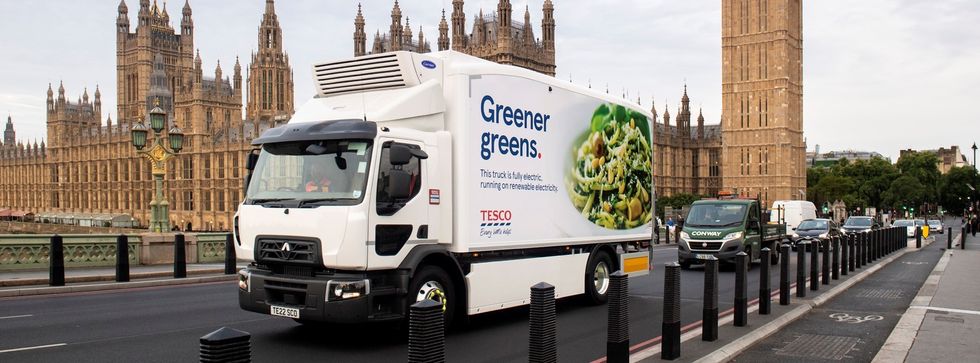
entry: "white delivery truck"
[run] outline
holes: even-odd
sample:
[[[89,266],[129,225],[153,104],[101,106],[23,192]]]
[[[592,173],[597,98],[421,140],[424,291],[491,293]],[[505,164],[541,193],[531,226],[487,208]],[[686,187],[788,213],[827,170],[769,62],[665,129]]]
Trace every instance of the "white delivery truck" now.
[[[314,65],[317,96],[301,107],[287,124],[268,130],[252,143],[257,149],[249,156],[246,195],[235,216],[235,247],[239,258],[252,262],[239,273],[239,301],[242,309],[305,321],[354,322],[404,319],[409,305],[427,298],[442,302],[447,320],[527,304],[530,286],[543,281],[554,285],[557,298],[583,294],[594,303],[605,302],[611,273],[620,269],[636,274],[648,271],[653,203],[651,116],[636,104],[517,67],[498,64],[450,51],[427,54],[395,52]]]
[[[787,228],[794,230],[804,220],[816,218],[816,207],[812,202],[803,200],[779,200],[773,202],[770,212],[770,222],[774,223],[785,224]]]

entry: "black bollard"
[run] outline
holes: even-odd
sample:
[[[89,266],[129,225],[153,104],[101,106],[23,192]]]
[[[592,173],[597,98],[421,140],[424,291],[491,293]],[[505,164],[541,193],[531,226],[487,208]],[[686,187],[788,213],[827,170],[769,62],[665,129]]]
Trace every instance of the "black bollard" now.
[[[965,228],[965,226],[961,234],[961,250],[965,250],[966,240],[967,236]]]
[[[680,309],[680,267],[676,262],[668,263],[665,267],[664,298],[662,332],[662,340],[661,359],[668,360],[673,360],[680,357],[680,340],[681,336]]]
[[[871,240],[870,249],[871,250],[870,255],[870,259],[872,262],[877,260],[879,258],[878,251],[878,244],[879,240],[878,231],[873,230],[870,235]]]
[[[849,241],[852,239],[853,235],[849,234],[841,236],[840,244],[841,250],[840,271],[840,275],[845,276],[848,274],[849,259],[851,255],[849,252]]]
[[[408,362],[413,363],[436,362],[445,362],[445,348],[444,317],[442,304],[430,299],[426,299],[410,306],[408,337]]]
[[[704,287],[702,323],[702,341],[713,341],[717,340],[719,327],[718,322],[719,311],[718,304],[718,259],[711,256],[705,261],[704,276]]]
[[[820,285],[818,260],[820,251],[821,244],[820,239],[816,241],[811,243],[810,258],[810,290],[817,291]]]
[[[736,256],[735,290],[734,305],[734,326],[741,327],[747,325],[748,304],[747,303],[747,265],[748,255],[744,252],[739,252]]]
[[[555,287],[542,281],[531,287],[530,321],[529,332],[529,362],[535,363],[550,362],[557,362],[556,330]]]
[[[174,259],[173,274],[174,278],[186,278],[186,256],[185,252],[186,248],[185,243],[185,235],[177,233],[174,237]]]
[[[953,239],[952,232],[952,227],[949,227],[947,231],[947,250],[950,249],[952,249],[952,237]]]
[[[608,301],[607,340],[607,362],[612,363],[624,363],[629,362],[629,321],[628,298],[628,276],[621,271],[617,271],[610,276],[610,281]]]
[[[840,261],[841,236],[833,237],[832,243],[832,247],[833,251],[831,271],[832,271],[832,280],[838,280],[840,276]]]
[[[918,227],[917,225],[915,233],[916,243],[916,247],[917,249],[921,248],[922,244],[922,229],[919,225]]]
[[[64,249],[63,242],[63,237],[56,234],[50,238],[49,259],[49,286],[65,286],[65,281]]]
[[[767,315],[771,313],[771,289],[770,264],[766,262],[769,261],[772,251],[767,247],[761,250],[760,279],[759,302],[759,315]]]
[[[856,268],[856,248],[857,238],[858,234],[855,233],[848,236],[848,264],[847,262],[848,267],[848,271],[854,272]]]
[[[237,269],[237,263],[236,252],[234,246],[234,238],[232,234],[227,234],[225,244],[225,261],[224,274],[235,274]]]
[[[674,242],[675,244],[679,244],[681,230],[679,225],[675,227]]]
[[[115,282],[126,282],[130,281],[130,268],[129,263],[128,240],[128,236],[121,234],[117,237],[116,246],[116,275]]]
[[[829,285],[830,281],[830,239],[826,239],[821,241],[822,249],[823,247],[822,260],[822,270],[821,268],[822,276],[822,283],[825,285]]]
[[[805,252],[810,242],[803,241],[797,243],[797,278],[796,293],[797,297],[806,297],[806,265]]]
[[[864,246],[866,233],[862,233],[864,232],[858,234],[855,241],[856,249],[856,268],[861,269],[864,264]]]
[[[219,329],[200,338],[200,362],[204,363],[233,362],[251,362],[250,341],[250,334],[245,332],[225,327]]]
[[[791,298],[790,290],[789,269],[790,247],[787,243],[780,246],[780,288],[779,305],[789,305]]]

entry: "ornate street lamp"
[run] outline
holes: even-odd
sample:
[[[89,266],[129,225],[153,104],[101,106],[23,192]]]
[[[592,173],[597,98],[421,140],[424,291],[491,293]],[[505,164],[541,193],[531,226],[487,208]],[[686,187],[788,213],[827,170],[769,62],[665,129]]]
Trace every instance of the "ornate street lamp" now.
[[[159,107],[159,99],[156,99],[154,108],[149,112],[150,127],[153,131],[155,140],[149,149],[143,150],[147,144],[148,129],[141,120],[131,130],[133,146],[137,149],[137,153],[150,161],[154,183],[155,195],[150,204],[151,213],[150,230],[157,233],[164,233],[172,231],[169,221],[169,204],[163,195],[163,178],[166,173],[166,162],[177,155],[183,148],[184,133],[181,129],[175,126],[170,129],[165,137],[160,133],[164,130],[167,117],[166,112]]]
[[[972,146],[973,154],[973,165],[976,171],[976,153],[978,148],[975,142]]]

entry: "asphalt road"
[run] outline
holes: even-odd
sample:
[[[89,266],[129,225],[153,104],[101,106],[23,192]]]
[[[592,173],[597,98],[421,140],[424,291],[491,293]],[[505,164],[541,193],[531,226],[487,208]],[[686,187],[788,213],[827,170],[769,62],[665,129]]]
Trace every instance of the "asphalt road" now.
[[[0,299],[0,362],[72,361],[77,362],[138,361],[149,362],[197,361],[199,352],[198,338],[225,325],[252,334],[252,353],[254,361],[323,361],[361,362],[402,361],[407,355],[405,333],[396,326],[373,324],[349,326],[338,325],[316,328],[300,325],[291,320],[243,311],[238,308],[236,283],[218,283],[190,286],[140,289],[111,292],[39,297]],[[475,316],[466,326],[450,332],[446,339],[448,361],[485,362],[527,362],[528,309],[524,307]],[[558,302],[558,351],[560,361],[588,362],[605,356],[607,306],[589,306],[572,297]],[[676,260],[676,249],[670,248],[654,250],[655,267],[653,274],[630,278],[631,343],[635,346],[660,335],[664,264]],[[682,271],[682,325],[700,320],[703,279],[703,270]],[[720,307],[723,311],[733,306],[734,272],[723,270],[720,274]],[[754,265],[749,274],[749,298],[757,298],[759,267]],[[772,287],[778,287],[778,268],[772,268]]]

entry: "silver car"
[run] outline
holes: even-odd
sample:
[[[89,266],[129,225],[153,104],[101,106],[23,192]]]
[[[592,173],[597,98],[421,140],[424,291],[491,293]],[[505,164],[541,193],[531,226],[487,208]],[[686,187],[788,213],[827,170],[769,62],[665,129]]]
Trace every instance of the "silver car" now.
[[[929,227],[930,233],[935,233],[944,234],[944,227],[941,220],[928,220],[928,223],[927,221]]]

